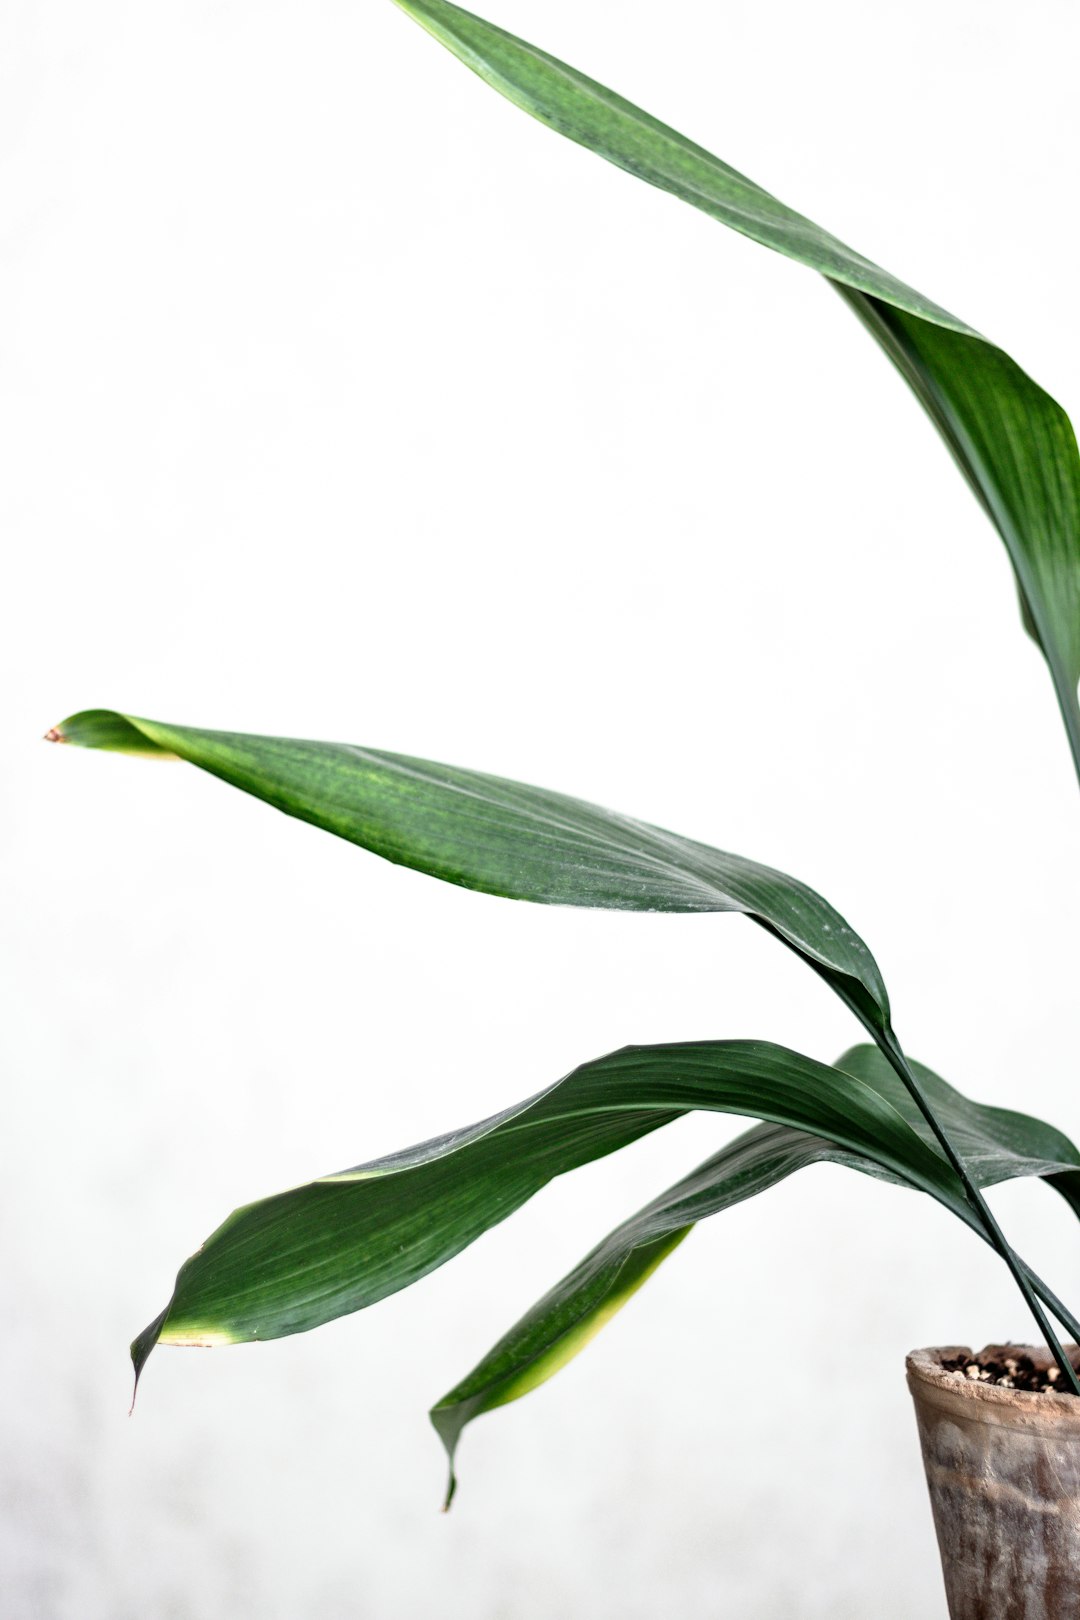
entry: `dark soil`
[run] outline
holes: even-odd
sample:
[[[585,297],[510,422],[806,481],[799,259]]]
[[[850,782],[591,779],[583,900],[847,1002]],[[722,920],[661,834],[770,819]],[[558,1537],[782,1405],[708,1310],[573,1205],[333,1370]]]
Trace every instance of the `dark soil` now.
[[[988,1346],[978,1353],[966,1352],[941,1360],[942,1370],[973,1381],[1033,1393],[1063,1393],[1060,1370],[1044,1350],[1038,1351],[1029,1346],[1007,1344]],[[1080,1356],[1073,1356],[1074,1365],[1080,1372]]]

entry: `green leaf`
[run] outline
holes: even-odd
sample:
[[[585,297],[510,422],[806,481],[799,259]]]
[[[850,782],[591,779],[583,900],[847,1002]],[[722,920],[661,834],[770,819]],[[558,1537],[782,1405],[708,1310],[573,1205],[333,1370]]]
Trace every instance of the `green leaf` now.
[[[551,1179],[608,1154],[694,1110],[750,1115],[810,1131],[954,1206],[966,1204],[954,1173],[941,1155],[873,1084],[770,1043],[728,1041],[625,1048],[580,1067],[541,1094],[470,1127],[246,1206],[234,1212],[181,1268],[167,1310],[137,1342],[136,1358],[140,1366],[155,1342],[201,1345],[263,1340],[303,1331],[367,1306],[419,1280],[522,1205]]]
[[[50,734],[59,741],[92,748],[180,757],[288,813],[398,863],[470,889],[531,902],[652,912],[741,912],[771,931],[808,961],[875,1031],[888,1027],[889,1005],[884,983],[869,949],[838,913],[810,888],[776,870],[562,794],[447,765],[350,745],[256,736],[170,725],[94,709],[69,717]]]
[[[1080,744],[1080,457],[1067,414],[1009,356],[950,314],[804,217],[703,149],[575,69],[445,0],[396,0],[397,4],[496,90],[544,124],[632,174],[696,207],[724,225],[824,275],[844,297],[901,372],[930,416],[1007,548],[1018,580],[1023,616],[1047,658],[1079,772]]]
[[[839,1163],[881,1179],[911,1187],[909,1176],[835,1141],[786,1124],[769,1123],[747,1131],[614,1230],[538,1302],[527,1311],[465,1378],[432,1409],[431,1418],[447,1450],[451,1468],[447,1504],[455,1489],[454,1458],[461,1432],[474,1417],[517,1399],[544,1383],[579,1353],[685,1237],[695,1223],[765,1191],[798,1170],[820,1162]],[[973,1103],[924,1066],[915,1064],[917,1075],[975,1179],[982,1188],[1019,1177],[1045,1177],[1080,1215],[1080,1152],[1059,1130],[1029,1116]],[[875,1047],[859,1046],[839,1058],[837,1069],[861,1080],[890,1105],[932,1151],[935,1146],[929,1128],[889,1064]],[[942,1200],[980,1235],[986,1234],[963,1196]]]
[[[148,752],[185,759],[279,808],[393,860],[448,881],[495,894],[538,902],[636,910],[742,912],[793,948],[822,977],[866,1026],[928,1119],[991,1241],[1009,1267],[1042,1333],[1080,1397],[1080,1384],[1033,1292],[1029,1271],[1010,1248],[908,1065],[890,1024],[888,1001],[881,975],[867,947],[821,896],[782,873],[561,794],[422,760],[344,745],[261,737],[169,725],[95,709],[75,715],[49,733],[50,740],[126,752]]]

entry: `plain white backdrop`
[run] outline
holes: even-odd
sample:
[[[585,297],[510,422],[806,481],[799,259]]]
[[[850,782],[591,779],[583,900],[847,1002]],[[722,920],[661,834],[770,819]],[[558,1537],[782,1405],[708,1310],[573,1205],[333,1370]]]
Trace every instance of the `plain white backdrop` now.
[[[1080,809],[1048,677],[1020,626],[1004,552],[902,383],[824,283],[561,141],[486,89],[386,0],[6,1],[0,9],[0,367],[5,953],[0,1589],[12,1620],[576,1619],[939,1620],[945,1608],[901,1363],[911,1345],[1030,1336],[1022,1304],[991,1254],[928,1201],[823,1167],[701,1228],[586,1353],[545,1389],[468,1432],[455,1511],[438,1515],[444,1465],[425,1411],[523,1310],[611,1226],[741,1128],[737,1120],[688,1121],[559,1184],[416,1290],[305,1337],[213,1353],[158,1351],[129,1423],[127,1341],[166,1301],[176,1266],[236,1204],[481,1117],[625,1041],[760,1035],[832,1059],[859,1035],[839,1004],[781,948],[739,919],[612,916],[516,906],[431,883],[293,822],[187,768],[43,747],[40,733],[71,710],[100,704],[192,724],[359,741],[574,791],[793,872],[844,911],[880,959],[908,1050],[981,1099],[1029,1108],[1080,1134],[1075,1031]],[[635,99],[998,340],[1068,407],[1080,400],[1076,313],[1079,15],[1069,0],[908,0],[907,5],[491,0],[491,17]],[[1044,1188],[993,1195],[1016,1244],[1077,1303],[1077,1233]]]

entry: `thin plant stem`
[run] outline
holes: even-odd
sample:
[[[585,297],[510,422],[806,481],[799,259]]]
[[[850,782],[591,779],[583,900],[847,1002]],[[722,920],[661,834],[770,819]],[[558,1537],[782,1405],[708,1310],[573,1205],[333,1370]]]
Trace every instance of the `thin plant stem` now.
[[[1010,1270],[1061,1372],[1070,1393],[1080,1397],[1080,1379],[1053,1330],[1049,1319],[1032,1286],[1031,1275],[1009,1244],[980,1190],[974,1182],[946,1132],[938,1120],[891,1029],[876,1035],[877,1043],[900,1078],[925,1119],[962,1184],[967,1198],[978,1214],[993,1245]]]
[[[1080,1323],[1041,1278],[1019,1257],[1020,1263],[1034,1290],[1071,1336],[1075,1343],[1080,1344]]]
[[[809,967],[819,974],[869,1033],[922,1114],[964,1189],[969,1204],[978,1217],[985,1237],[1006,1264],[1037,1323],[1065,1381],[1068,1392],[1080,1398],[1080,1379],[1056,1336],[1037,1295],[1043,1299],[1080,1344],[1080,1325],[1010,1246],[984,1198],[932,1108],[910,1066],[889,1022],[881,1023],[880,1012],[865,996],[847,987],[810,956],[803,957]],[[755,917],[758,925],[779,938],[777,929]],[[1075,734],[1080,746],[1080,723]],[[1080,771],[1080,751],[1076,760]]]

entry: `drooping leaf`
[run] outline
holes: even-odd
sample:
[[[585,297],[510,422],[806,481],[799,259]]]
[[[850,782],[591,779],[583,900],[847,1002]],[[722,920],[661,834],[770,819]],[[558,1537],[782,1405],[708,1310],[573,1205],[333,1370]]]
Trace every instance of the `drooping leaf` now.
[[[296,817],[396,862],[469,889],[539,903],[652,912],[740,911],[771,931],[805,958],[875,1030],[888,1026],[889,1009],[886,989],[870,950],[839,914],[808,886],[773,869],[562,794],[447,765],[350,745],[267,737],[170,725],[94,709],[69,717],[52,732],[56,740],[91,748],[179,757]]]
[[[421,1279],[504,1219],[553,1178],[606,1155],[693,1110],[759,1115],[827,1144],[830,1155],[930,1194],[986,1236],[952,1169],[939,1151],[876,1086],[853,1074],[768,1043],[729,1041],[626,1048],[582,1066],[541,1094],[480,1123],[397,1154],[301,1186],[236,1210],[180,1269],[170,1303],[131,1346],[137,1375],[157,1343],[206,1346],[268,1339],[307,1330],[373,1303]],[[637,1286],[693,1221],[734,1199],[730,1191],[710,1186],[699,1171],[681,1205],[660,1200],[648,1231],[634,1230],[622,1283],[616,1273],[587,1278],[594,1321]],[[440,1423],[451,1452],[461,1426],[477,1409],[472,1385]],[[565,1320],[569,1341],[532,1345],[532,1367],[546,1353],[551,1368],[590,1324]],[[1051,1164],[1028,1157],[1006,1173],[1071,1174],[1080,1160],[1074,1151]],[[743,1162],[742,1198],[777,1177],[773,1164]],[[529,1386],[529,1359],[502,1379],[515,1395]],[[808,1147],[778,1139],[789,1172]],[[1058,1310],[1054,1296],[1032,1275],[1033,1286]]]
[[[522,1316],[465,1378],[432,1409],[431,1418],[446,1448],[451,1468],[448,1502],[454,1491],[454,1458],[461,1432],[475,1417],[520,1398],[549,1379],[579,1353],[685,1237],[695,1223],[769,1189],[798,1170],[823,1161],[846,1165],[874,1177],[911,1187],[910,1180],[882,1162],[789,1124],[769,1123],[746,1132],[615,1229],[568,1274]],[[1020,1177],[1046,1178],[1080,1215],[1080,1152],[1062,1132],[1031,1116],[973,1103],[924,1066],[914,1065],[920,1080],[970,1170],[983,1188]],[[876,1048],[859,1045],[838,1060],[837,1069],[865,1081],[934,1150],[929,1128],[890,1065]],[[960,1197],[947,1206],[985,1237],[967,1201]]]
[[[143,1361],[155,1342],[194,1345],[262,1340],[305,1331],[373,1303],[421,1279],[516,1209],[555,1176],[589,1163],[696,1109],[750,1115],[807,1130],[860,1155],[952,1206],[965,1200],[951,1168],[879,1091],[862,1079],[769,1043],[730,1041],[625,1048],[582,1066],[537,1096],[464,1130],[250,1204],[232,1214],[181,1268],[167,1310],[138,1342],[137,1360]]]
[[[1080,1394],[1075,1373],[1056,1344],[1053,1328],[1030,1289],[1026,1269],[1011,1249],[920,1090],[891,1027],[887,995],[879,970],[866,945],[824,900],[803,884],[775,870],[558,793],[431,762],[344,745],[271,738],[169,725],[96,709],[75,715],[50,732],[52,740],[125,752],[146,752],[183,758],[285,811],[402,864],[467,887],[522,900],[638,911],[740,911],[795,950],[828,984],[868,1029],[925,1112],[994,1245],[1012,1272],[1046,1341]]]
[[[1024,618],[1047,658],[1079,772],[1080,753],[1080,457],[1071,423],[1062,408],[999,347],[694,143],[563,62],[445,0],[396,0],[397,4],[497,91],[544,124],[632,174],[696,207],[726,226],[824,275],[844,297],[901,372],[930,416],[1008,549],[1017,579]]]
[[[1080,1217],[1080,1152],[1067,1135],[1045,1121],[1017,1111],[973,1102],[927,1066],[912,1062],[923,1091],[982,1186],[992,1186],[1011,1179],[1034,1176],[1048,1181]],[[864,1081],[890,1101],[925,1140],[932,1141],[929,1128],[891,1066],[876,1047],[860,1044],[849,1049],[839,1060],[838,1067]]]

